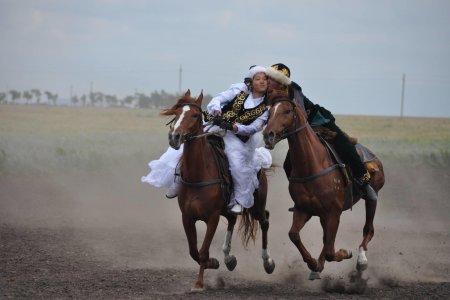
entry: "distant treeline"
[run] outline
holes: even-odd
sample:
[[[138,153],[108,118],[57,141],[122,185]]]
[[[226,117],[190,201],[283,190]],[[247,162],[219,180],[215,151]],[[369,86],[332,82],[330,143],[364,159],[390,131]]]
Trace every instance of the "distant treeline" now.
[[[91,92],[80,96],[76,95],[71,96],[69,101],[58,98],[58,94],[47,91],[41,92],[38,88],[24,91],[10,90],[7,92],[0,92],[0,104],[12,103],[19,104],[42,104],[63,105],[80,106],[103,107],[116,107],[139,108],[160,108],[169,107],[174,104],[180,95],[167,93],[163,89],[159,92],[155,91],[150,94],[138,93],[121,98],[114,95],[105,94],[101,92]],[[208,102],[213,98],[210,94],[204,95],[204,103]]]

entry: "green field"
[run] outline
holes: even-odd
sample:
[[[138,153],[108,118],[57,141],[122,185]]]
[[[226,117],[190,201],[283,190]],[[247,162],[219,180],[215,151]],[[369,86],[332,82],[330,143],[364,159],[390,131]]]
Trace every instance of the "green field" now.
[[[47,174],[82,171],[94,172],[113,171],[123,167],[145,166],[150,159],[155,159],[168,147],[167,138],[168,129],[164,124],[171,118],[159,116],[157,110],[98,108],[79,108],[24,105],[0,105],[0,176]],[[386,163],[425,164],[448,167],[450,163],[450,119],[381,117],[351,116],[337,116],[337,124],[345,131],[358,138],[360,142],[368,146]],[[273,152],[274,162],[281,163],[288,144],[282,142]]]

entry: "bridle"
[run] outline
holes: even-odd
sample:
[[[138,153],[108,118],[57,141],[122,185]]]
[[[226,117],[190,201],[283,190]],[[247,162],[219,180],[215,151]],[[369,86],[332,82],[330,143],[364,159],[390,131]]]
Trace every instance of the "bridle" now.
[[[297,127],[297,125],[299,122],[297,114],[295,113],[296,103],[293,101],[287,98],[281,98],[276,100],[273,104],[274,105],[281,102],[288,102],[292,107],[292,111],[294,115],[293,117],[294,119],[294,130],[288,132],[287,129],[283,130],[280,134],[276,133],[276,139],[281,140],[291,136],[307,127],[309,123],[307,121],[303,124],[302,125]]]
[[[335,169],[339,167],[340,168],[345,168],[345,164],[334,164],[326,168],[320,172],[306,177],[288,177],[288,181],[291,183],[304,183],[312,181],[317,178],[321,177],[329,173]],[[290,103],[292,107],[292,111],[294,114],[294,130],[289,132],[285,132],[285,129],[278,138],[281,140],[290,136],[306,128],[309,123],[307,121],[303,124],[297,128],[297,124],[299,121],[297,115],[295,112],[296,104],[295,102],[289,99],[285,98],[275,100],[274,104],[284,101]]]
[[[208,180],[204,181],[194,182],[188,182],[182,178],[181,174],[174,174],[180,176],[180,182],[184,185],[196,188],[201,188],[212,185],[219,184],[223,187],[226,181],[222,178]],[[214,135],[222,137],[226,134],[226,131],[213,132],[209,132],[209,130],[214,124],[209,125],[201,125],[204,127],[210,126],[203,133],[195,135],[194,133],[190,133],[182,136],[182,143],[186,143],[191,141],[202,137]],[[192,103],[181,103],[174,106],[174,108],[178,108],[186,106],[191,106],[197,108],[200,112],[202,116],[205,116],[206,114],[198,104]],[[165,125],[170,125],[171,129],[173,128],[173,124],[178,117],[175,117]],[[216,161],[217,168],[220,168],[216,157],[214,157]],[[199,122],[202,122],[200,118]]]
[[[191,133],[182,136],[182,143],[187,142],[189,142],[196,139],[207,136],[214,135],[223,137],[226,133],[225,131],[211,132],[209,132],[209,129],[214,125],[212,124],[204,124],[206,125],[202,125],[205,129],[207,126],[207,128],[204,132],[199,134]],[[207,114],[202,110],[201,106],[198,105],[194,103],[179,103],[174,106],[174,108],[178,108],[186,106],[191,106],[198,109],[203,117]],[[177,117],[174,117],[173,119],[169,121],[166,125],[167,126],[169,125],[172,130],[173,126],[173,123],[176,121]],[[201,119],[198,121],[201,122]]]

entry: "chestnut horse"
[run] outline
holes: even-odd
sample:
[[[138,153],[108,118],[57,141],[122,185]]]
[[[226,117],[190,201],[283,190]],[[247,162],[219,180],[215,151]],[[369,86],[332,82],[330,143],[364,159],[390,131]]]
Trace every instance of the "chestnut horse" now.
[[[189,89],[178,101],[174,106],[161,112],[162,115],[174,115],[169,134],[169,145],[175,149],[179,149],[184,142],[183,154],[181,160],[181,170],[182,184],[178,192],[178,201],[182,216],[182,220],[189,246],[190,255],[200,266],[197,280],[192,289],[194,292],[203,290],[204,282],[203,277],[205,269],[216,269],[220,266],[218,260],[209,256],[209,249],[221,216],[225,217],[228,221],[227,231],[222,249],[224,253],[224,262],[230,271],[234,269],[237,263],[236,258],[230,254],[232,235],[237,216],[228,212],[227,205],[228,199],[224,199],[224,182],[220,175],[212,147],[206,138],[213,133],[204,132],[202,119],[203,113],[201,107],[203,96],[202,92],[197,99],[191,98]],[[262,233],[262,255],[264,267],[267,273],[273,273],[275,264],[267,248],[267,234],[269,226],[269,212],[265,210],[267,193],[267,179],[263,169],[259,180],[260,184],[254,195],[254,206],[245,211],[241,219],[241,224],[243,231],[243,243],[246,244],[250,238],[255,239],[257,226],[255,224],[256,220],[259,221]],[[198,250],[196,224],[199,220],[206,223],[206,233],[200,250]]]
[[[335,253],[335,240],[340,220],[341,213],[349,207],[344,207],[344,199],[347,182],[342,171],[343,166],[332,161],[329,153],[307,121],[307,116],[303,109],[293,101],[285,97],[281,97],[275,100],[269,111],[270,116],[266,127],[263,132],[266,148],[273,149],[276,143],[287,137],[292,167],[289,179],[289,193],[295,204],[293,215],[293,221],[289,233],[290,240],[298,249],[311,272],[309,279],[320,279],[320,273],[324,268],[325,260],[338,262],[352,257],[352,251],[341,249]],[[300,235],[300,231],[312,216],[318,216],[323,230],[323,248],[317,260],[312,257],[303,244]],[[365,253],[368,244],[374,234],[373,222],[377,205],[377,201],[365,200],[366,219],[363,231],[363,239],[359,247],[359,253],[357,261],[357,269],[361,271],[367,269],[368,263]],[[371,185],[377,193],[384,184],[384,175],[382,162],[376,157],[371,163],[375,164],[377,171],[371,173]],[[362,196],[358,188],[353,187],[353,203],[358,202]]]

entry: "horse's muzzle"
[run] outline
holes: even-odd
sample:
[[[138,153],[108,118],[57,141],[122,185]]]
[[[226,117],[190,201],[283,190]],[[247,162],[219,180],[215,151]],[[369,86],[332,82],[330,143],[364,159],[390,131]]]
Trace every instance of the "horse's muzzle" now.
[[[176,150],[178,150],[183,142],[183,136],[179,133],[169,133],[169,145]]]
[[[274,132],[270,131],[272,132],[266,133],[264,133],[263,138],[264,136],[265,148],[272,150],[273,148],[274,150],[275,145],[279,140]]]

